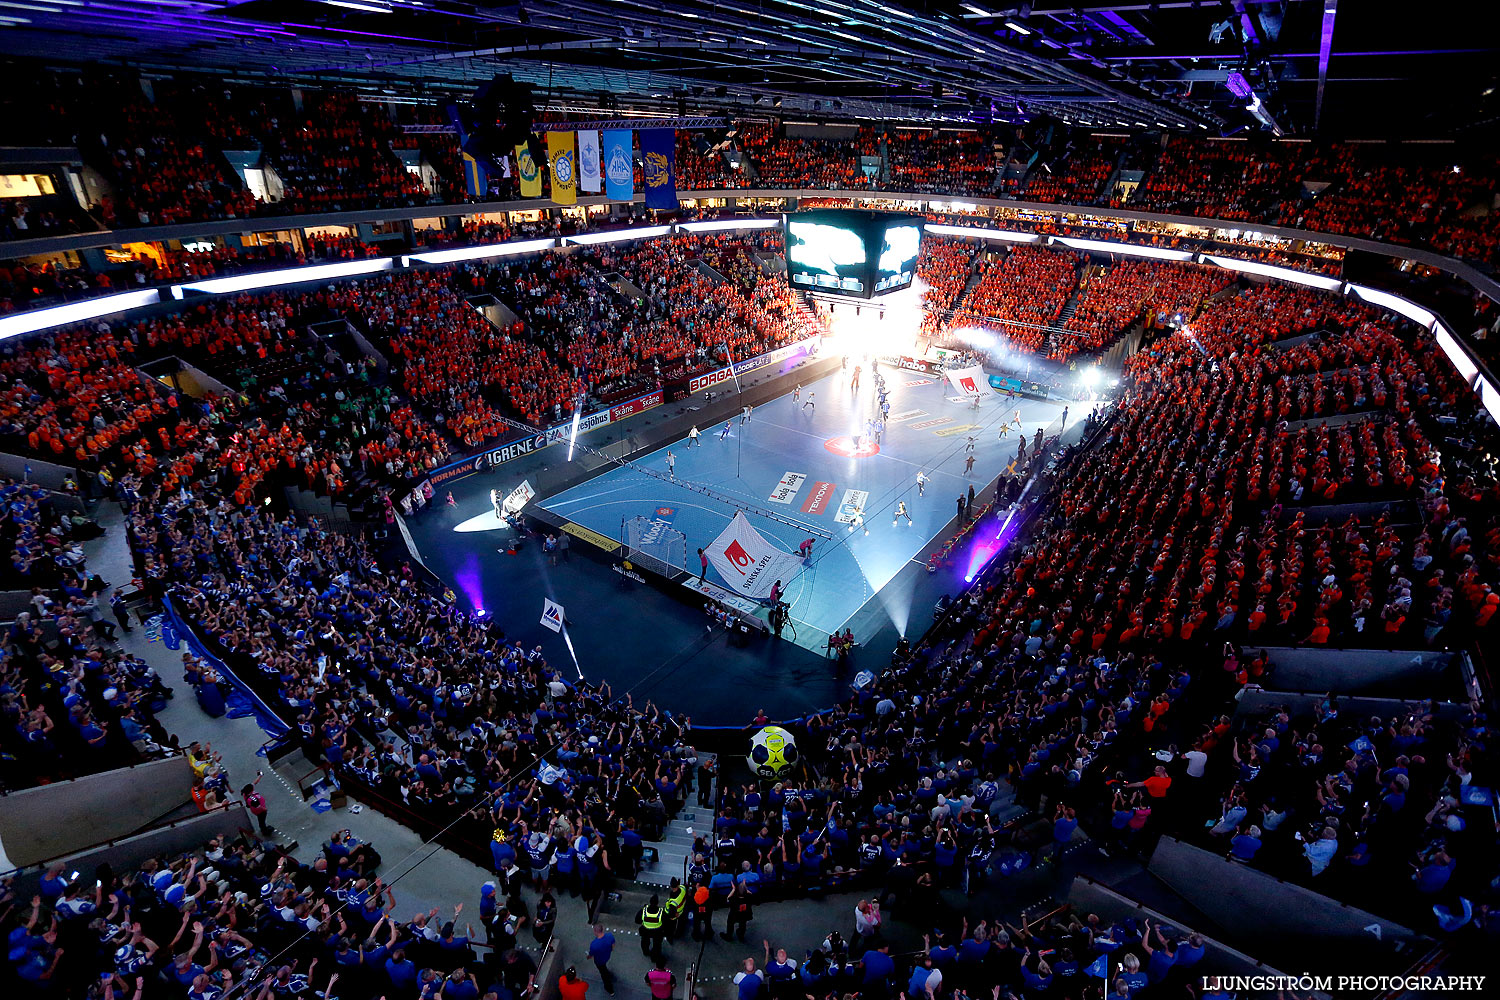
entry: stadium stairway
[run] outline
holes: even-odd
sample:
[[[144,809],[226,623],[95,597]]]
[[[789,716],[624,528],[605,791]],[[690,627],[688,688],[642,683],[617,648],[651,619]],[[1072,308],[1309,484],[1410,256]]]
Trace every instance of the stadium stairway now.
[[[1082,280],[1090,264],[1086,262],[1080,264],[1075,274],[1075,283],[1072,291],[1052,325],[1057,328],[1064,328],[1066,323],[1075,313],[1079,297],[1085,286]],[[1054,351],[1059,340],[1064,335],[1054,332],[1049,334],[1047,349],[1049,354]]]
[[[655,888],[668,886],[672,877],[683,878],[686,868],[686,863],[692,851],[695,833],[711,834],[714,815],[714,809],[697,806],[697,788],[689,794],[687,802],[667,825],[660,841],[646,841],[646,846],[655,850],[655,860],[645,860],[636,880],[650,891]],[[716,786],[710,790],[710,801],[716,801]],[[713,759],[714,755],[700,753],[700,760]]]

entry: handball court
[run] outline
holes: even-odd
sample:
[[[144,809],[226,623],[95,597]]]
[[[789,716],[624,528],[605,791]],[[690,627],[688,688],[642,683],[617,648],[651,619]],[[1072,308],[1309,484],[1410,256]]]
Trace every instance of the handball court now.
[[[738,508],[693,487],[702,487],[823,531],[797,575],[783,583],[792,622],[781,638],[752,638],[746,647],[733,646],[698,607],[621,577],[579,551],[590,543],[572,537],[570,558],[548,558],[533,541],[507,555],[508,530],[473,531],[473,524],[490,510],[489,490],[514,488],[526,470],[509,466],[453,484],[456,507],[439,505],[408,523],[424,559],[471,606],[484,608],[528,646],[540,641],[549,663],[577,665],[589,680],[608,679],[615,694],[672,701],[702,725],[742,725],[762,707],[775,719],[794,719],[843,698],[857,670],[884,667],[898,635],[916,639],[928,628],[936,596],[962,590],[964,569],[927,574],[924,556],[958,530],[958,498],[984,491],[1014,458],[1021,432],[1030,446],[1038,428],[1056,426],[1064,404],[990,394],[978,405],[950,398],[953,389],[935,377],[883,366],[891,412],[877,443],[859,440],[875,411],[878,396],[867,364],[855,388],[852,359],[847,368],[801,386],[754,408],[748,421],[700,423],[697,446],[685,435],[632,458],[633,467],[605,466],[592,478],[532,502],[553,516],[619,542],[624,521],[645,516],[684,534],[687,568],[698,574],[697,548],[707,546],[729,523]],[[790,552],[811,535],[796,526],[748,512],[751,525],[774,544]],[[539,624],[541,593],[566,607],[572,646]],[[827,635],[848,627],[863,646],[846,665],[824,657]],[[1067,422],[1081,421],[1084,410],[1075,404]],[[561,464],[566,448],[558,445],[550,461]],[[707,582],[726,583],[710,565]],[[895,519],[899,502],[911,516]],[[918,471],[928,479],[919,492]]]

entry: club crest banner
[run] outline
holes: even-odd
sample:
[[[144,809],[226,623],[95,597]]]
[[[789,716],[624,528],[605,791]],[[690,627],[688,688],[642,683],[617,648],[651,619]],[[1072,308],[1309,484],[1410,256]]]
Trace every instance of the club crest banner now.
[[[596,130],[581,130],[577,132],[578,138],[578,176],[581,190],[588,193],[598,193],[601,189],[600,150],[600,133]]]
[[[540,198],[542,193],[541,175],[539,167],[534,158],[529,144],[524,143],[515,147],[515,154],[520,191],[522,198]]]
[[[976,397],[989,392],[988,382],[982,366],[973,366],[968,368],[947,370],[946,374],[950,383],[958,394],[967,397]]]
[[[678,208],[675,180],[675,129],[648,129],[640,132],[645,190],[645,203],[647,208],[672,211]]]
[[[561,205],[572,205],[576,203],[577,187],[577,162],[574,144],[575,133],[571,131],[548,131],[547,136],[548,155],[552,179],[551,188],[552,202]]]
[[[607,197],[613,201],[632,201],[634,193],[633,136],[632,130],[609,130],[603,132],[602,164],[604,171]]]
[[[776,581],[780,579],[784,588],[801,568],[801,559],[798,555],[777,549],[752,527],[743,512],[738,512],[730,524],[711,544],[705,554],[731,590],[752,598],[767,598]]]

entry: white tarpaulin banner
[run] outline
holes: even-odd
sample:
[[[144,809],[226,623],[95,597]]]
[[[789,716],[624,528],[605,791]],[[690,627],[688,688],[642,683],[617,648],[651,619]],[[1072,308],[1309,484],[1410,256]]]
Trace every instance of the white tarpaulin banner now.
[[[959,369],[950,369],[946,371],[947,378],[958,394],[967,397],[975,397],[989,392],[988,383],[983,369],[980,365],[967,368]]]
[[[738,512],[730,524],[711,544],[706,554],[729,588],[743,595],[756,598],[767,597],[776,581],[780,579],[784,588],[801,567],[802,561],[798,555],[777,549],[752,527],[743,512]]]
[[[596,130],[578,130],[580,187],[583,191],[597,193],[601,190],[600,151],[600,133]]]
[[[504,499],[503,506],[505,516],[510,517],[521,511],[537,495],[528,480],[523,480],[521,484],[517,487]]]
[[[565,621],[565,614],[563,606],[544,597],[544,608],[541,618],[540,623],[555,632],[561,632]]]

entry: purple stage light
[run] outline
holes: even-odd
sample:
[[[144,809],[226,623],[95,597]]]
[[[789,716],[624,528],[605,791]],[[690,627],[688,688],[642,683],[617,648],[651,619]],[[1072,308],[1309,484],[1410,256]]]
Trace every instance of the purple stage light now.
[[[485,604],[482,592],[479,563],[477,555],[471,553],[466,556],[463,564],[454,575],[455,589],[468,601],[475,612],[486,613]]]

